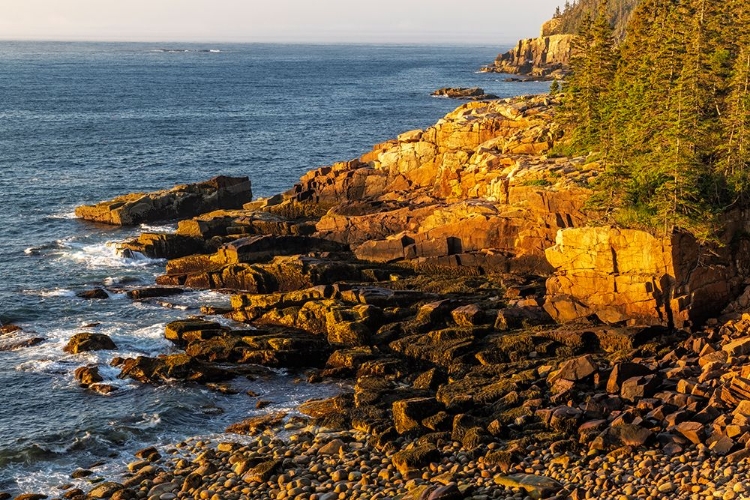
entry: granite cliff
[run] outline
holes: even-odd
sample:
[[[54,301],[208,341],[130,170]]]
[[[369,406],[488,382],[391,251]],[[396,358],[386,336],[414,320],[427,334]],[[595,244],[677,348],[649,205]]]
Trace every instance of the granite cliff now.
[[[543,34],[539,38],[521,39],[514,48],[507,52],[500,54],[492,64],[482,67],[480,71],[519,75],[536,79],[560,79],[564,77],[569,63],[574,35],[564,34],[547,35]],[[542,33],[546,33],[543,27]]]

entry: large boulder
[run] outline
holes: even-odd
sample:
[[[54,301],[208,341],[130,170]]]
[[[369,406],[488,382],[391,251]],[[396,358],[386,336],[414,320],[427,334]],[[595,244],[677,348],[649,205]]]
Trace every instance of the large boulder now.
[[[240,208],[252,199],[251,183],[247,177],[230,177],[220,176],[201,183],[180,185],[171,189],[147,193],[135,193],[117,197],[109,201],[77,207],[75,211],[77,217],[107,224],[131,226],[149,222],[189,218],[204,213],[220,209]]]
[[[63,349],[64,351],[72,354],[76,354],[82,352],[102,350],[114,350],[118,348],[108,335],[102,334],[83,332],[74,335],[69,341]]]
[[[600,320],[610,324],[623,323],[641,326],[658,325],[682,327],[700,323],[720,311],[740,293],[743,279],[739,270],[748,266],[739,266],[727,248],[708,248],[700,245],[689,233],[677,232],[667,237],[658,237],[644,231],[602,227],[560,229],[557,235],[556,244],[546,250],[546,258],[557,271],[547,282],[547,299],[544,308],[558,322],[569,322],[596,315]]]

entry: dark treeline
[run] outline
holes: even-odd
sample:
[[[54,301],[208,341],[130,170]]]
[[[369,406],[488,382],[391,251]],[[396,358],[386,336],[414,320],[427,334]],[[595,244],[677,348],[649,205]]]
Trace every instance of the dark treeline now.
[[[563,8],[558,8],[554,17],[560,20],[553,34],[573,34],[577,33],[585,18],[592,18],[599,8],[599,0],[575,0],[572,2],[566,1]],[[607,7],[607,16],[610,22],[616,40],[621,40],[624,35],[627,23],[633,10],[637,4],[639,0],[609,0]]]
[[[564,87],[566,94],[563,116],[574,129],[571,152],[596,152],[605,160],[606,172],[600,178],[592,204],[610,220],[626,226],[659,228],[668,231],[677,226],[691,230],[701,238],[716,234],[718,216],[728,209],[748,202],[750,191],[750,4],[745,0],[642,0],[632,15],[624,41],[617,46],[604,0],[593,17],[585,17],[579,28],[571,64],[572,72]]]

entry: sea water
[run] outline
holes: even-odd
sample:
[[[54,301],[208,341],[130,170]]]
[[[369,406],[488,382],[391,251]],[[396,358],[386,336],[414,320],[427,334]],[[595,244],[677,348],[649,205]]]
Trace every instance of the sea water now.
[[[0,323],[21,325],[25,335],[44,338],[41,344],[0,353],[0,490],[52,492],[53,485],[69,482],[72,469],[105,463],[93,469],[101,476],[132,460],[132,451],[149,444],[176,442],[186,437],[220,432],[230,423],[262,411],[290,410],[306,399],[337,394],[338,384],[304,384],[284,372],[244,383],[238,395],[224,395],[202,387],[172,384],[155,387],[117,378],[117,370],[107,366],[114,356],[158,355],[175,349],[163,336],[165,323],[199,313],[200,304],[227,305],[227,297],[211,291],[194,291],[163,302],[132,302],[122,292],[129,287],[150,285],[164,269],[164,261],[118,256],[112,243],[134,237],[142,231],[174,231],[175,224],[120,229],[75,220],[74,207],[130,192],[154,190],[207,179],[220,174],[250,176],[255,196],[268,196],[288,189],[306,170],[359,156],[373,145],[407,130],[428,127],[460,102],[429,97],[431,91],[443,86],[478,86],[501,97],[546,92],[548,84],[506,82],[503,75],[477,73],[477,69],[494,58],[500,47],[145,44],[0,42]],[[73,334],[83,331],[106,333],[119,349],[70,356],[61,349]],[[118,388],[106,397],[78,388],[72,371],[85,364],[97,364],[106,382]],[[97,286],[108,287],[111,299],[87,301],[77,297],[76,292]],[[272,405],[260,411],[244,390],[252,390]],[[0,337],[0,347],[20,339]]]

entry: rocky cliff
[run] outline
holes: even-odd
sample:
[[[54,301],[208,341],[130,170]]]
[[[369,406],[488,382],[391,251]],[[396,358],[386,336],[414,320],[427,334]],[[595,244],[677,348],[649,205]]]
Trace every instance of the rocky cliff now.
[[[666,495],[678,490],[669,473],[652,478],[652,458],[668,464],[671,457],[726,467],[750,457],[750,314],[750,288],[740,295],[750,270],[747,214],[731,214],[723,245],[702,246],[689,234],[654,235],[642,231],[593,226],[585,202],[602,166],[585,158],[551,158],[547,153],[562,134],[553,123],[557,101],[547,96],[464,104],[427,129],[409,131],[355,159],[310,171],[287,193],[180,220],[176,234],[143,234],[122,249],[170,259],[155,288],[128,290],[127,298],[171,306],[167,298],[185,288],[220,290],[231,295],[231,308],[203,307],[202,316],[166,324],[165,336],[180,351],[153,358],[116,359],[122,377],[146,383],[199,383],[231,395],[231,377],[257,377],[267,367],[303,370],[309,382],[344,378],[353,389],[326,401],[309,401],[299,408],[313,428],[344,430],[358,450],[390,470],[350,485],[372,498],[382,493],[395,498],[446,498],[434,482],[456,484],[456,494],[472,490],[477,498],[518,495],[521,487],[533,498],[604,498],[632,489],[633,496],[649,497],[652,481]],[[291,453],[264,436],[264,458],[250,462],[240,455],[208,452],[192,465],[183,459],[158,478],[171,492],[182,488],[193,497],[224,480],[229,469],[254,491],[279,496],[277,473],[310,477],[322,490],[339,486],[343,442],[326,443],[325,466],[307,459],[324,453],[317,445]],[[231,433],[264,434],[291,424],[283,414],[250,419],[227,429]],[[136,498],[131,486],[152,496],[155,467],[144,467],[123,483],[102,483],[128,492],[121,498]],[[738,294],[729,309],[736,317],[693,333],[668,327],[696,327],[709,316],[717,316]],[[604,464],[648,478],[633,487],[633,475],[614,475],[602,482],[597,474]],[[86,366],[78,378],[91,390],[97,390],[95,367]],[[152,203],[151,217],[171,217],[173,203]],[[97,210],[105,220],[114,220],[120,202],[107,202]],[[705,484],[685,474],[682,490]],[[209,318],[220,314],[243,325]],[[651,448],[639,458],[633,458],[637,448]],[[457,463],[468,464],[454,477]],[[303,445],[311,433],[297,436]]]
[[[559,322],[571,321],[595,315],[606,323],[626,323],[638,325],[666,325],[681,328],[702,324],[708,317],[713,317],[741,293],[750,260],[747,256],[748,241],[737,239],[722,246],[711,245],[701,246],[689,233],[677,232],[668,237],[656,237],[644,231],[619,229],[608,227],[589,227],[559,231],[555,245],[546,250],[546,258],[557,271],[547,282],[547,298],[545,309]]]
[[[499,55],[493,63],[482,68],[480,71],[512,74],[545,79],[559,79],[563,77],[569,63],[574,35],[565,34],[544,35],[549,28],[545,25],[542,30],[543,35],[538,38],[520,40],[514,48],[507,52]]]

